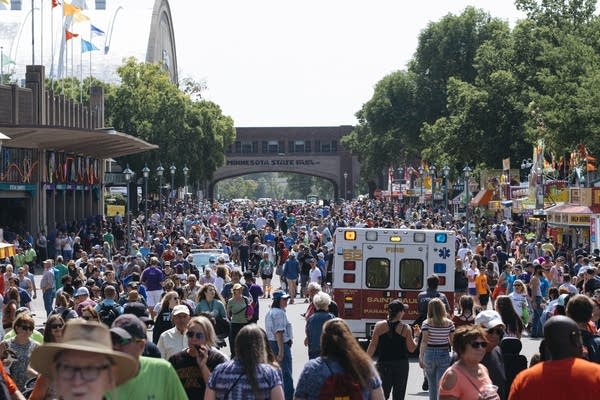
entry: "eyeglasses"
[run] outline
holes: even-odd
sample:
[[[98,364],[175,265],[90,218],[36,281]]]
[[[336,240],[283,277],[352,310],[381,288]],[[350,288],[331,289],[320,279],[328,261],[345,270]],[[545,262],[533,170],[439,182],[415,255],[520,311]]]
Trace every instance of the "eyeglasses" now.
[[[521,284],[515,284],[514,287],[523,287],[523,285]]]
[[[97,379],[101,372],[108,369],[112,365],[108,364],[100,366],[92,366],[78,367],[62,364],[58,364],[57,369],[58,377],[63,380],[70,380],[74,379],[76,374],[79,373],[81,379],[87,382],[93,381]]]
[[[50,329],[62,329],[64,326],[64,324],[53,324],[49,325]]]
[[[488,329],[487,332],[489,334],[495,334],[499,336],[502,336],[504,333],[505,332],[501,329],[497,329],[491,328],[493,329]]]
[[[205,339],[206,335],[202,332],[196,332],[188,331],[185,335],[189,338],[194,338],[194,337],[199,340]]]
[[[482,348],[486,348],[488,344],[488,342],[482,341],[475,341],[469,343],[472,348],[477,349]]]
[[[180,300],[180,298],[178,297],[173,297],[172,300]]]
[[[34,329],[34,327],[33,326],[25,325],[16,325],[17,327],[23,329],[21,330],[33,331]]]

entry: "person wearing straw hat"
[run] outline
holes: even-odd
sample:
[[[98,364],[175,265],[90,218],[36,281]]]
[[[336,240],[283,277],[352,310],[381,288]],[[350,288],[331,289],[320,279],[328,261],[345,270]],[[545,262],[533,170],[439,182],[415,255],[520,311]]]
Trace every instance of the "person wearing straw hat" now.
[[[47,343],[35,349],[32,354],[30,363],[33,368],[44,376],[48,376],[53,382],[57,393],[61,399],[66,400],[76,399],[97,400],[103,399],[106,392],[130,379],[135,375],[137,368],[137,361],[130,355],[113,350],[110,333],[107,327],[103,324],[81,320],[69,320],[66,324],[62,343]]]

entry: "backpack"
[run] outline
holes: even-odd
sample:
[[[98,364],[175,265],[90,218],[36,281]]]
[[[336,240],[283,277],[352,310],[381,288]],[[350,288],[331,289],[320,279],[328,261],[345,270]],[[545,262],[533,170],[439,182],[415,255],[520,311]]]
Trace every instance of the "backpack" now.
[[[102,303],[99,312],[98,311],[100,321],[106,325],[110,328],[115,319],[119,316],[118,304],[109,305]]]
[[[254,319],[254,309],[253,305],[249,303],[248,298],[244,296],[244,300],[246,304],[245,312],[245,316],[248,321],[250,321]]]
[[[323,360],[331,374],[326,379],[322,385],[319,392],[318,400],[361,400],[363,399],[361,386],[349,373],[334,373],[329,364],[323,358]]]

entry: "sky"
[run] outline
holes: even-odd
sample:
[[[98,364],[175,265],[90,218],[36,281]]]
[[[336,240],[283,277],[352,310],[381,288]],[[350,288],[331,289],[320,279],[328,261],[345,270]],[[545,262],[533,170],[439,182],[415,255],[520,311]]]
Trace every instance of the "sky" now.
[[[525,15],[517,11],[512,0],[296,0],[230,0],[208,1],[170,0],[177,51],[179,78],[189,77],[207,84],[203,97],[220,105],[224,114],[231,116],[238,127],[259,126],[332,126],[357,124],[355,114],[373,95],[374,86],[385,76],[395,71],[404,69],[416,50],[419,33],[431,22],[435,22],[450,13],[458,15],[470,4],[513,24]]]

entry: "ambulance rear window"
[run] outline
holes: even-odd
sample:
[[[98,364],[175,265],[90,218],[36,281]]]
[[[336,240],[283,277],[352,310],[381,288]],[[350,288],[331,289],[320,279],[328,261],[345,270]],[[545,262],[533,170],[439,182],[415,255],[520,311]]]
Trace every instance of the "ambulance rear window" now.
[[[388,288],[390,283],[390,260],[383,258],[369,258],[366,262],[366,286],[369,288]]]
[[[419,259],[402,259],[399,266],[400,274],[400,280],[399,284],[402,289],[420,289],[423,287],[424,277],[424,265],[423,260]]]

